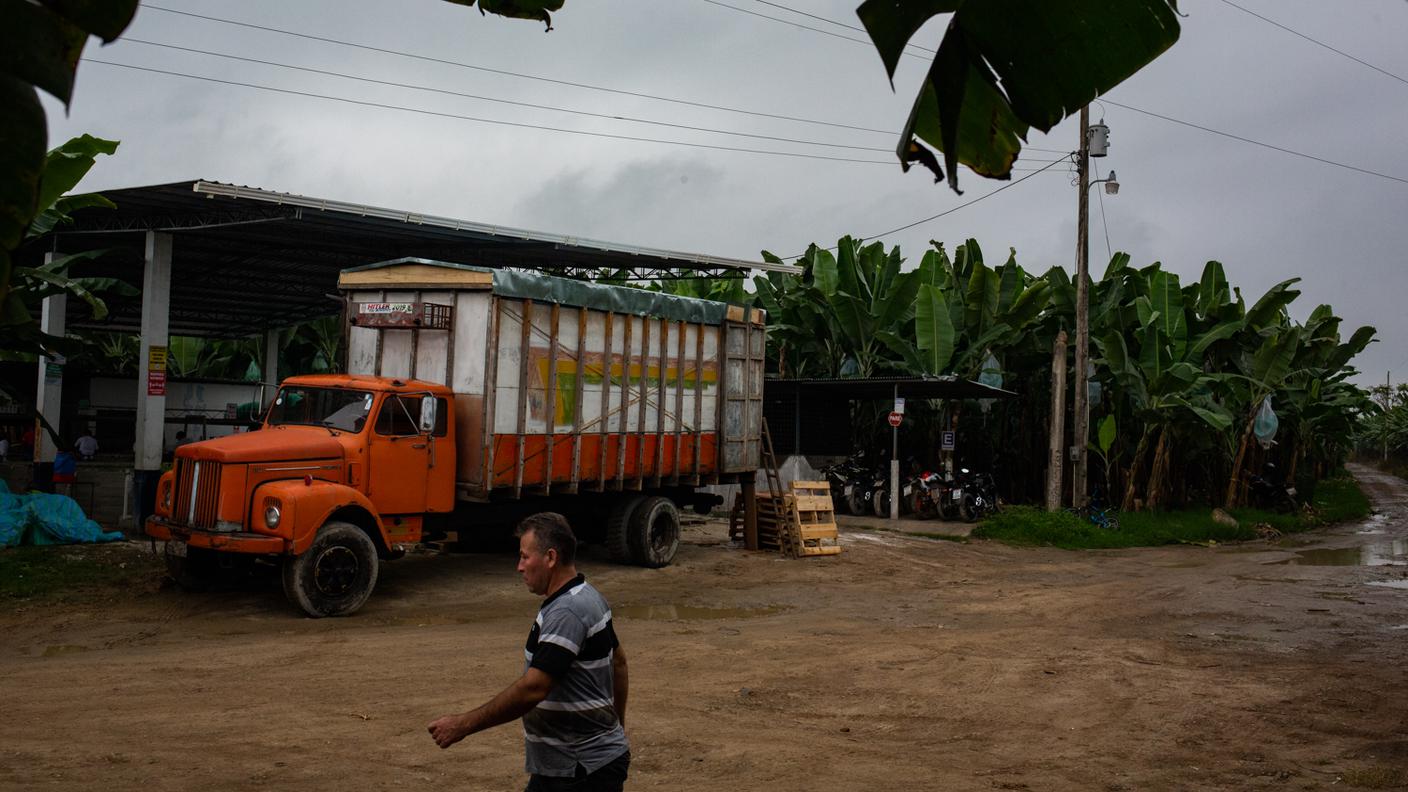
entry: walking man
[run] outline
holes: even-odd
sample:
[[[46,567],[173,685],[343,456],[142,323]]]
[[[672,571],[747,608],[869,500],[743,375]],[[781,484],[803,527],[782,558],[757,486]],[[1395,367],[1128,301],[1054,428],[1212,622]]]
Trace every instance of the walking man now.
[[[530,591],[545,598],[527,640],[525,671],[519,679],[482,706],[461,714],[442,716],[427,727],[440,748],[447,748],[467,736],[522,717],[525,736],[526,770],[531,776],[525,792],[568,790],[575,792],[621,791],[627,775],[631,755],[624,731],[628,685],[627,662],[613,629],[609,605],[575,568],[576,539],[564,516],[546,511],[524,519],[517,528],[520,541],[518,569]]]

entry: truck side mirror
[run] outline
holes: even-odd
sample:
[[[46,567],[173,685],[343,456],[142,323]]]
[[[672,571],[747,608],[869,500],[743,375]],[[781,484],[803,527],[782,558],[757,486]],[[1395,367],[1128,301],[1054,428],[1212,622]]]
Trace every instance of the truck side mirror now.
[[[422,397],[419,424],[420,431],[424,433],[429,434],[433,432],[437,423],[437,399],[433,396],[427,395]]]

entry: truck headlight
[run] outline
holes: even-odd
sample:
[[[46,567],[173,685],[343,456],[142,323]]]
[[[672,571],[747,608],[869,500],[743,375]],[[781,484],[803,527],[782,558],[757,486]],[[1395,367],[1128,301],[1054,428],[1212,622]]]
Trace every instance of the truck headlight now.
[[[163,510],[169,511],[172,504],[172,495],[174,488],[169,480],[162,488],[162,492],[161,503]]]
[[[264,519],[266,526],[270,529],[274,529],[280,524],[281,518],[281,511],[277,503],[269,503],[266,507],[264,514]]]

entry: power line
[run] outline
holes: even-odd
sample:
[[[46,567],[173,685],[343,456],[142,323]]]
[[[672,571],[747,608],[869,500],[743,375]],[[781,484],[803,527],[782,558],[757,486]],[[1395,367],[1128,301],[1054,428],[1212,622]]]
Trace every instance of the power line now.
[[[792,21],[771,16],[715,0],[704,0],[704,2],[741,13],[784,24],[828,36],[873,47],[873,43],[869,40],[855,38]],[[825,22],[854,30],[858,29],[851,26],[811,14],[802,12],[773,3],[766,3],[775,7]],[[908,52],[901,53],[913,57],[923,58],[924,56]]]
[[[514,72],[462,62],[411,53],[272,27],[167,8],[145,3],[141,8],[252,29],[423,61],[524,79],[577,88],[739,114],[867,132],[894,135],[893,130],[882,130],[834,122],[750,110],[643,93]]]
[[[808,118],[769,113],[624,90],[514,72],[467,63],[404,52],[376,46],[206,15],[144,3],[143,8],[192,18],[342,46],[478,71],[572,87],[732,113],[893,136],[894,130],[878,129]],[[1022,146],[1026,150],[1045,153],[1066,154],[1064,150],[1027,146]]]
[[[830,19],[767,0],[754,0],[755,2],[821,21],[847,29],[868,34],[864,28]],[[935,55],[936,51],[918,45],[908,44],[906,45]]]
[[[1225,4],[1230,6],[1323,48],[1340,55],[1384,75],[1404,83],[1408,85],[1408,80],[1400,76],[1365,61],[1357,57],[1266,17],[1229,0],[1222,0]]]
[[[736,136],[780,142],[873,152],[891,153],[892,147],[868,147],[797,139],[687,125],[633,117],[608,114],[478,95],[414,84],[391,81],[296,65],[133,38],[125,37],[120,41],[252,63],[374,84],[523,107],[567,113],[602,119],[644,124],[684,130]]]
[[[877,234],[861,237],[863,239],[874,239],[902,231],[942,217],[977,203],[991,196],[1018,185],[1026,180],[1059,164],[1068,161],[1063,159],[1055,161],[1017,180],[996,189],[979,197],[932,216]]]
[[[1408,184],[1408,179],[1398,177],[1346,164],[1247,138],[1138,108],[1117,102],[1105,97],[1102,101],[1114,106],[1174,123],[1272,150],[1330,165],[1402,183]]]
[[[84,58],[82,62],[197,80],[309,98],[321,99],[359,106],[407,112],[437,117],[503,126],[635,142],[653,143],[711,150],[829,161],[894,166],[896,162],[889,160],[871,160],[794,152],[754,149],[572,129],[472,116],[389,104],[276,87],[200,75],[89,58]],[[1016,172],[1041,172],[1038,170],[1012,168]]]
[[[1044,172],[1058,164],[1068,162],[1067,158],[1054,161],[1039,169],[1032,171],[1025,176],[976,198],[932,216],[915,221],[881,233],[858,237],[862,240],[870,239],[875,240],[940,218],[977,203],[991,196],[1016,186],[1038,174]],[[783,258],[800,258],[806,253],[800,253],[793,256]],[[825,249],[834,250],[836,245]]]
[[[1374,176],[1404,183],[1408,183],[1406,179],[1334,161],[1213,129],[1172,117],[1122,104],[1103,97],[1102,102],[1125,109],[1159,118],[1171,122],[1292,155]],[[1342,52],[1271,20],[1265,19],[1270,23],[1325,47],[1396,79],[1401,78]],[[1229,0],[1221,0],[1241,10],[1247,11]],[[1265,18],[1248,11],[1259,18]],[[705,0],[712,3],[717,0]]]
[[[439,117],[512,127],[629,141],[681,146],[713,150],[867,164],[894,165],[892,160],[870,160],[793,152],[753,149],[597,132],[515,122],[408,107],[295,90],[198,75],[89,58],[83,58],[84,62],[261,90],[290,95],[327,100],[360,106],[401,111]]]

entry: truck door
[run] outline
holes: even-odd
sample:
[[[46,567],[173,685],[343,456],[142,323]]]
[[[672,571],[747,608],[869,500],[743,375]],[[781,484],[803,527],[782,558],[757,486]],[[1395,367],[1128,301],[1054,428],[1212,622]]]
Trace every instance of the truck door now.
[[[427,483],[430,471],[430,449],[427,436],[419,429],[422,394],[389,395],[383,402],[371,434],[368,495],[381,514],[412,514],[426,512]]]

